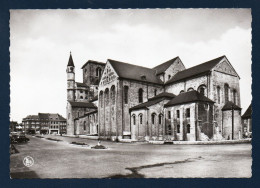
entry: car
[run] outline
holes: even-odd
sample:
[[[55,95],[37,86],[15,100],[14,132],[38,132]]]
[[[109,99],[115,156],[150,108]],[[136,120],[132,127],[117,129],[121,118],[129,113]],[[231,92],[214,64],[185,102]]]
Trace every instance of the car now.
[[[14,133],[16,134],[11,134],[10,137],[10,142],[11,144],[16,143],[20,143],[27,142],[31,139],[27,138],[24,134]]]

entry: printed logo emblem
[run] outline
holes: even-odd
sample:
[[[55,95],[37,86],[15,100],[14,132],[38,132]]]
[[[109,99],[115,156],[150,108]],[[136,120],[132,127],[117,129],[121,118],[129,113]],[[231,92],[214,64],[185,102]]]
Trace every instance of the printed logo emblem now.
[[[33,166],[34,162],[34,159],[30,156],[26,156],[23,161],[23,164],[28,167],[29,167]]]

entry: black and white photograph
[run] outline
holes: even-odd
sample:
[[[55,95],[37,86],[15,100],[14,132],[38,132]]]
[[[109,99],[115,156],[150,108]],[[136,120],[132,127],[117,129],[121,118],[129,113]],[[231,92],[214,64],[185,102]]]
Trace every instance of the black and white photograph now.
[[[107,179],[130,178],[252,178],[252,76],[251,61],[252,43],[252,17],[250,8],[181,9],[165,8],[163,9],[11,9],[9,22],[10,30],[10,121],[9,129],[10,147],[10,179],[84,179],[103,178]]]

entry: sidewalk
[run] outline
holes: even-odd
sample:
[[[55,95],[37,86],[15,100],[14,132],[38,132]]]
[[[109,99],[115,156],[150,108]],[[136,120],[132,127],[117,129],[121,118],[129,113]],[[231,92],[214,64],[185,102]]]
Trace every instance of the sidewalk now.
[[[232,144],[251,143],[251,137],[250,139],[232,140],[211,141],[171,141],[173,145],[213,145]],[[71,136],[65,135],[59,136],[61,135],[45,135],[42,137],[49,138],[54,138],[62,140],[69,143],[74,142],[86,142],[90,144],[97,144],[98,136],[94,136],[76,135]],[[131,141],[130,139],[126,140],[128,141],[120,140],[120,142],[115,142],[108,140],[101,140],[102,143],[111,144],[111,143],[138,144],[152,144],[161,145],[166,143],[163,141],[157,141],[141,142]],[[171,143],[168,140],[167,144]]]

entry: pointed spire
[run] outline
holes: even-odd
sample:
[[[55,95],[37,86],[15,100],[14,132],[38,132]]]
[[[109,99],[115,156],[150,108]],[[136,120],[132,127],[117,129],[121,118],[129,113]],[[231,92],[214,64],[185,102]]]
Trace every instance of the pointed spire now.
[[[69,58],[68,65],[66,66],[70,66],[74,67],[74,64],[71,53],[70,51],[70,57]]]

